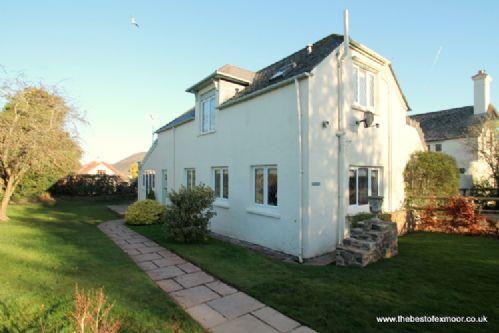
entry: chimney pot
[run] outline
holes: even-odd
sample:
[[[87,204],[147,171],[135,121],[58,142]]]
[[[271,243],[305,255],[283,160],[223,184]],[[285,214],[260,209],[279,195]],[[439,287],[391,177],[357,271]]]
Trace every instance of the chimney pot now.
[[[312,53],[312,44],[308,44],[307,47],[307,53],[310,54]]]

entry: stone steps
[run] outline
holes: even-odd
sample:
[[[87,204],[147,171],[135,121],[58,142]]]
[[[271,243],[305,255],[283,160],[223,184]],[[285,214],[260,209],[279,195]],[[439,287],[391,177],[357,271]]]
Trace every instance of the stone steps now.
[[[343,244],[338,246],[336,250],[336,266],[346,266],[363,267],[382,258],[390,258],[398,253],[397,231],[396,224],[392,222],[387,222],[376,219],[371,219],[365,221],[359,222],[358,227],[350,229],[350,237],[343,240]]]

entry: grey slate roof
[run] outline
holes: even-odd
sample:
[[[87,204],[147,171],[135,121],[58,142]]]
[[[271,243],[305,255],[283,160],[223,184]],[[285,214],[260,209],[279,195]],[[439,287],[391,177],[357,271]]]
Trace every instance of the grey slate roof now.
[[[311,71],[316,66],[343,42],[343,35],[332,34],[318,41],[312,45],[312,53],[308,55],[307,46],[294,53],[258,71],[255,75],[251,84],[237,94],[220,105],[222,107],[229,102],[232,103],[241,98],[257,91],[300,74]],[[295,66],[291,68],[278,78],[270,80],[275,73],[285,66],[294,63]]]
[[[195,114],[195,107],[192,107],[192,108],[185,112],[181,115],[168,123],[157,130],[156,133],[159,133],[167,130],[181,125],[192,120],[194,120]]]
[[[473,106],[465,106],[463,107],[450,109],[409,116],[413,119],[419,122],[420,126],[424,133],[425,141],[436,141],[466,137],[469,133],[469,129],[474,126],[478,125],[489,118],[496,117],[495,111],[491,110],[489,112],[475,115]]]

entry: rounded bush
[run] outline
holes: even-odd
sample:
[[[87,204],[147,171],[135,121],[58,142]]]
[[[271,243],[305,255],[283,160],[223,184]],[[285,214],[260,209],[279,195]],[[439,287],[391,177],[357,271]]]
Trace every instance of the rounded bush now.
[[[166,211],[166,207],[154,200],[147,199],[145,200],[136,202],[128,207],[125,216],[125,223],[132,225],[143,225],[154,224],[162,222],[164,215]]]

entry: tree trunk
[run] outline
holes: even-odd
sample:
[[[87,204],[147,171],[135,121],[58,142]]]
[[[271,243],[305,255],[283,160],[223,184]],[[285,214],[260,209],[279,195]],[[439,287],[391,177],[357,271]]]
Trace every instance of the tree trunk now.
[[[1,202],[0,207],[0,221],[8,221],[9,219],[7,215],[7,211],[8,205],[9,205],[13,190],[12,182],[10,179],[7,181],[7,185],[5,189],[4,195]]]

